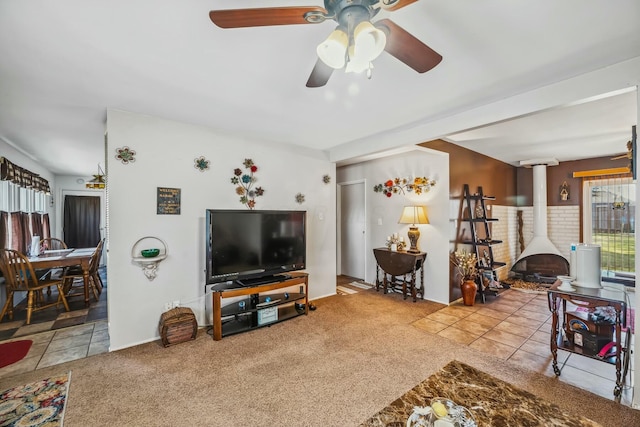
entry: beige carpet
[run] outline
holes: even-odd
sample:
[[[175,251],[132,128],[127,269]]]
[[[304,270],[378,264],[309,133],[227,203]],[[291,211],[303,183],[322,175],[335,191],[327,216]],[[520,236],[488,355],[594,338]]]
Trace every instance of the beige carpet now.
[[[400,294],[383,295],[371,289],[351,295],[335,296],[315,301],[317,309],[308,315],[268,327],[214,341],[202,329],[196,340],[163,349],[159,341],[107,354],[100,355],[0,380],[0,390],[73,369],[74,381],[70,388],[64,427],[117,425],[125,426],[356,426],[454,359],[465,363],[557,404],[566,412],[576,412],[605,426],[640,426],[640,412],[634,410],[507,362],[495,362],[484,354],[415,328],[409,324],[441,307],[436,303],[403,301]]]

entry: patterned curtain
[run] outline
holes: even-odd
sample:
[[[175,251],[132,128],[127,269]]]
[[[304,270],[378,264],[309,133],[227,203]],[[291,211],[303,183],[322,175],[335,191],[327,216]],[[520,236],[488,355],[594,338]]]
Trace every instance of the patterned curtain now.
[[[17,165],[11,162],[6,157],[0,157],[0,180],[13,182],[21,187],[31,188],[39,192],[44,192],[50,195],[50,189],[48,181],[40,176]]]

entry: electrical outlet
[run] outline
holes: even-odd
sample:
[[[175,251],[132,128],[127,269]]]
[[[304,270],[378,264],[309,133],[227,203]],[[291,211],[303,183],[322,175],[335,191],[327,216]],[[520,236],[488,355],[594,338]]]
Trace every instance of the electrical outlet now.
[[[173,303],[173,308],[176,308],[180,306],[180,302],[179,300],[175,300]]]
[[[169,303],[165,303],[165,310],[167,311],[172,309],[172,303],[168,302]]]

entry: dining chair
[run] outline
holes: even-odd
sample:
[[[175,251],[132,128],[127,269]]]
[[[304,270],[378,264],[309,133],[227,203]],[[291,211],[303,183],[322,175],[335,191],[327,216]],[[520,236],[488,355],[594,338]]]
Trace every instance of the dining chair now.
[[[40,245],[41,250],[57,250],[66,249],[68,248],[66,244],[63,240],[57,238],[49,237],[51,238],[46,238],[41,240]]]
[[[27,292],[27,313],[26,324],[29,325],[31,320],[31,316],[33,312],[45,309],[54,306],[58,307],[61,301],[67,312],[70,311],[68,304],[63,291],[63,283],[61,279],[39,279],[34,270],[32,265],[26,256],[17,251],[9,249],[5,249],[0,252],[0,264],[6,283],[7,299],[0,313],[0,323],[7,313],[10,320],[13,320],[14,300],[13,302],[15,292]],[[55,302],[45,303],[41,297],[43,289],[50,286],[56,286],[58,290],[58,296]]]
[[[40,245],[40,251],[51,250],[59,250],[68,249],[67,244],[62,240],[57,238],[49,237],[41,240]],[[64,275],[65,269],[63,268],[52,268],[54,269],[37,270],[36,272],[40,278],[49,279],[55,276],[60,278]],[[51,294],[51,290],[50,286],[47,290],[47,294],[50,295]]]
[[[63,279],[65,294],[67,297],[84,296],[84,275],[83,270],[79,267],[70,267],[65,273]],[[89,272],[89,285],[94,297],[98,302],[103,286],[98,270],[104,243],[104,238],[98,244],[90,259]]]

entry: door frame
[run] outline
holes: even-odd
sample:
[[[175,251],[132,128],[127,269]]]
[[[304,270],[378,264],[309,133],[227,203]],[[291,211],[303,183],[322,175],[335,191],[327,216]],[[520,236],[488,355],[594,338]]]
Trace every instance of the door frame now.
[[[337,246],[336,251],[336,268],[338,275],[342,274],[342,234],[341,230],[342,216],[342,186],[358,184],[363,184],[365,189],[367,186],[365,178],[350,181],[340,182],[336,185],[337,192],[336,203],[337,207],[336,212],[337,216],[336,237]],[[364,254],[363,258],[364,264],[364,276],[363,280],[367,281],[368,259],[367,255],[368,251],[368,237],[367,214],[367,197],[366,190],[363,194],[363,207],[365,231],[364,248],[363,247]]]

